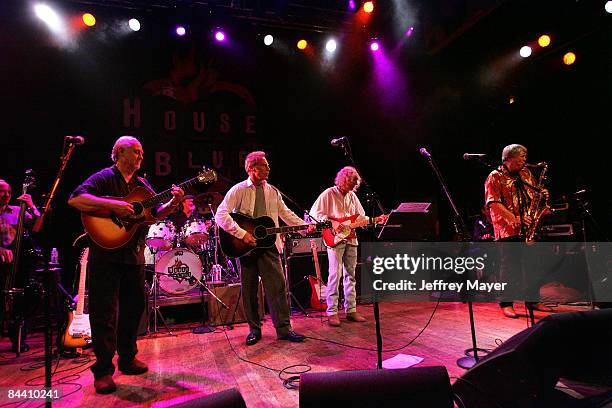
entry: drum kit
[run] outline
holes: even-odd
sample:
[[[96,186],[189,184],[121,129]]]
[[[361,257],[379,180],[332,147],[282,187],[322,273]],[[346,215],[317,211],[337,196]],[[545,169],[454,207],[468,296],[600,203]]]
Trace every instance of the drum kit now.
[[[207,221],[199,218],[190,218],[179,231],[171,220],[160,221],[150,226],[146,237],[145,262],[153,273],[153,281],[150,286],[150,294],[153,298],[154,328],[153,332],[157,332],[157,317],[159,316],[170,334],[172,334],[159,310],[158,299],[161,293],[168,297],[186,295],[199,287],[201,295],[206,291],[225,308],[229,308],[209,289],[210,285],[217,286],[240,282],[239,262],[234,263],[221,252],[218,240],[218,226],[211,220]]]
[[[160,275],[159,282],[160,290],[168,296],[183,295],[195,288],[198,282],[203,280],[212,285],[221,285],[227,283],[235,283],[239,281],[238,267],[220,251],[216,224],[212,220],[208,221],[198,218],[190,218],[178,232],[171,220],[160,221],[150,226],[146,238],[145,260],[148,265],[154,265],[154,272]]]

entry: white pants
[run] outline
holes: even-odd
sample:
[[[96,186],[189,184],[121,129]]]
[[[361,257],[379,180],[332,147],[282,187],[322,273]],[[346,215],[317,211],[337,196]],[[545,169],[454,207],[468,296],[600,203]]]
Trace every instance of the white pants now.
[[[327,315],[334,315],[338,313],[338,297],[340,278],[343,276],[344,301],[345,313],[352,313],[356,311],[355,267],[357,262],[357,246],[342,243],[333,248],[327,248],[329,264],[329,274],[328,278],[326,299],[327,303]]]

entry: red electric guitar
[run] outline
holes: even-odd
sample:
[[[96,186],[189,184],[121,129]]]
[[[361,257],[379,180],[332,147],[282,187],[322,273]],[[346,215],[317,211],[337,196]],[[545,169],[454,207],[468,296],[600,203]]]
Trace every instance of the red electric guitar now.
[[[312,290],[311,295],[311,308],[317,311],[326,311],[327,307],[325,296],[327,291],[326,286],[321,279],[321,275],[319,262],[317,249],[316,240],[312,239],[310,243],[313,256],[313,260],[316,274],[316,277],[311,275],[308,278]]]

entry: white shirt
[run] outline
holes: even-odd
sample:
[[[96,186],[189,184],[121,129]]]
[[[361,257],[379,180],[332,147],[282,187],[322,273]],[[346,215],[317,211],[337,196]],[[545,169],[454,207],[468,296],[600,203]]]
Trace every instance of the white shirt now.
[[[233,186],[226,194],[218,208],[215,217],[216,223],[225,231],[239,239],[243,238],[247,231],[242,228],[231,218],[230,213],[235,212],[243,214],[252,217],[254,212],[256,193],[256,187],[249,177],[248,179]],[[298,225],[304,225],[304,221],[287,207],[277,189],[264,180],[263,185],[266,207],[266,215],[273,219],[275,226],[279,226],[279,217],[287,224],[291,226]],[[279,234],[276,239],[276,245],[279,251],[282,252],[282,245]]]
[[[320,221],[324,221],[333,218],[342,218],[351,216],[358,214],[356,221],[366,220],[365,212],[357,196],[354,191],[350,191],[344,196],[336,185],[327,189],[321,193],[313,205],[310,211],[311,216]],[[357,238],[352,238],[347,240],[347,244],[354,245],[358,244]]]

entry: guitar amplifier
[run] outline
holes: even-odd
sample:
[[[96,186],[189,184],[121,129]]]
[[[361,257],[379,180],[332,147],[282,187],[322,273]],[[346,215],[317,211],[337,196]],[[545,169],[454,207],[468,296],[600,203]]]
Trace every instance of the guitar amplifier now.
[[[315,240],[317,248],[317,252],[326,252],[326,248],[323,242],[322,237],[318,236],[316,237],[309,237],[291,238],[288,242],[288,247],[289,251],[287,255],[290,256],[295,256],[311,254],[312,253],[310,240]]]

